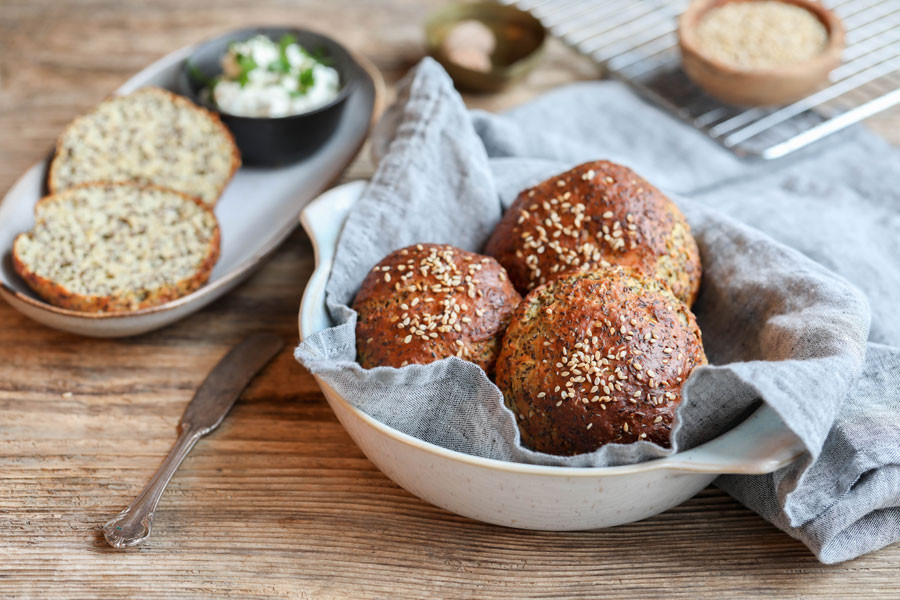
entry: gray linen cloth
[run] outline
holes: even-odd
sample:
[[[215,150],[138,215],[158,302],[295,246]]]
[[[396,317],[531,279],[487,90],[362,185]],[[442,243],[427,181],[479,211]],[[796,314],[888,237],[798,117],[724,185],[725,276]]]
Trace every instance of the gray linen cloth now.
[[[613,82],[594,82],[567,86],[502,115],[468,112],[442,68],[427,58],[403,81],[397,103],[384,115],[372,145],[379,160],[378,170],[344,226],[325,298],[335,326],[308,338],[295,350],[296,359],[363,411],[401,431],[443,447],[480,456],[529,463],[588,467],[633,463],[687,449],[721,434],[760,400],[769,404],[806,445],[806,456],[770,476],[722,476],[717,483],[750,508],[809,546],[823,563],[841,562],[900,539],[900,325],[889,312],[900,303],[900,163],[896,151],[864,131],[855,131],[792,160],[773,165],[744,163]],[[560,458],[525,449],[501,394],[478,367],[453,357],[428,365],[363,370],[355,362],[355,312],[348,307],[368,270],[389,251],[418,242],[448,243],[479,252],[503,211],[521,189],[584,161],[604,158],[627,164],[677,200],[698,240],[704,269],[702,291],[695,306],[711,365],[696,370],[686,385],[673,434],[672,451],[647,442],[606,446],[593,453]]]

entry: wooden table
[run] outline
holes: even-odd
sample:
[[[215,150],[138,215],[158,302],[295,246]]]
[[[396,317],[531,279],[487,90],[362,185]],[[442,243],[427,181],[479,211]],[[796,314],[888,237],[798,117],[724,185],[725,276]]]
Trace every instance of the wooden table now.
[[[123,552],[106,547],[98,527],[133,498],[171,445],[180,413],[205,375],[230,346],[247,333],[262,328],[278,331],[291,346],[297,340],[296,315],[299,299],[313,264],[309,240],[298,230],[253,279],[198,314],[163,330],[133,339],[110,341],[84,339],[39,326],[0,302],[0,598],[107,598],[546,597],[673,598],[732,597],[871,598],[898,597],[899,546],[833,568],[820,565],[805,548],[713,487],[673,510],[642,522],[594,533],[537,533],[488,526],[447,513],[406,493],[375,469],[342,430],[311,378],[286,350],[255,380],[220,431],[200,443],[175,477],[157,513],[153,538],[143,547]],[[421,23],[433,3],[409,0],[223,1],[211,8],[181,0],[96,0],[75,4],[44,0],[4,0],[0,6],[0,189],[6,190],[20,173],[47,153],[60,129],[74,116],[91,107],[135,71],[173,49],[224,30],[252,23],[291,23],[325,30],[372,58],[392,82],[421,57]],[[513,105],[558,84],[596,76],[592,65],[553,43],[541,67],[524,85],[499,96],[468,99],[473,106],[495,109]],[[900,135],[897,112],[871,122],[878,129]],[[364,151],[345,177],[369,176],[372,168]]]

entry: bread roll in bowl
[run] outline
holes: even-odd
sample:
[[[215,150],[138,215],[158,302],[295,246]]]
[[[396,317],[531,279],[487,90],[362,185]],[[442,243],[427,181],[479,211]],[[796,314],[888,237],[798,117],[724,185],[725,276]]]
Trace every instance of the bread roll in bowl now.
[[[663,283],[640,272],[622,267],[609,267],[560,277],[531,291],[515,311],[503,341],[496,369],[496,381],[509,408],[514,412],[524,445],[534,450],[557,455],[574,455],[593,451],[606,444],[649,441],[668,448],[674,412],[681,399],[682,386],[694,368],[707,362],[702,346],[701,333],[690,310]]]
[[[689,305],[693,303],[700,285],[701,269],[698,249],[686,220],[676,205],[656,188],[627,167],[608,161],[595,161],[580,165],[521,192],[495,229],[484,250],[485,254],[495,257],[505,267],[517,290],[524,293],[563,274],[611,265],[620,265],[640,270],[667,283],[677,297]]]
[[[501,339],[513,311],[521,300],[503,268],[494,259],[446,245],[418,244],[391,253],[374,267],[365,279],[353,303],[358,315],[356,338],[358,362],[365,368],[380,366],[402,367],[408,364],[424,364],[452,356],[473,362],[492,375]]]

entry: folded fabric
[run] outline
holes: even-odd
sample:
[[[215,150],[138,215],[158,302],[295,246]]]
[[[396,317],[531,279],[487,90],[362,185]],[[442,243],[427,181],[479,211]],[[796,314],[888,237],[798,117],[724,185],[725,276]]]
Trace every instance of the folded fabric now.
[[[790,166],[746,165],[614,83],[579,84],[558,90],[507,114],[468,113],[443,70],[427,59],[403,83],[397,103],[378,126],[374,147],[381,159],[377,172],[343,228],[326,300],[335,326],[305,340],[295,352],[298,360],[373,417],[409,434],[450,449],[503,460],[567,466],[602,466],[637,462],[694,446],[719,434],[759,399],[769,403],[807,446],[807,457],[771,476],[721,478],[723,487],[769,520],[805,542],[825,562],[843,560],[898,539],[900,516],[884,517],[897,500],[897,451],[898,369],[887,369],[899,351],[891,346],[865,347],[871,313],[865,295],[830,268],[891,259],[889,245],[864,254],[872,238],[841,239],[847,250],[831,261],[818,232],[832,229],[834,213],[792,202],[791,185],[813,195],[801,169],[830,160],[845,164],[853,154],[811,154]],[[672,195],[687,216],[700,247],[704,269],[703,287],[695,308],[712,366],[698,369],[687,384],[670,451],[646,442],[628,445],[608,445],[591,454],[572,457],[549,456],[523,447],[513,418],[497,389],[475,365],[453,358],[428,365],[362,370],[355,362],[355,314],[348,306],[367,271],[390,250],[417,242],[444,242],[478,252],[503,211],[519,190],[582,161],[600,158],[625,163]],[[871,226],[877,242],[900,226],[896,212],[890,219],[847,226]],[[782,238],[817,261],[726,215],[722,209]],[[858,133],[842,140],[858,152],[874,143]],[[877,158],[888,176],[895,157],[884,152]],[[852,186],[839,205],[848,208],[861,188]],[[887,324],[873,334],[888,344],[893,333]],[[884,414],[874,415],[865,403],[877,396]],[[875,304],[876,316],[891,293],[884,289]],[[886,274],[900,282],[900,265]],[[770,196],[764,181],[779,191]],[[869,163],[866,176],[877,176]]]

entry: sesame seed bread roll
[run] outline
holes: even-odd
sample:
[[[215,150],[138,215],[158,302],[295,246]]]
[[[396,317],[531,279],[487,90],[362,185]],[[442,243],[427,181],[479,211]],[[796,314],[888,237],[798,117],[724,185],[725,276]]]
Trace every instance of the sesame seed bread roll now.
[[[376,265],[365,279],[353,303],[358,315],[356,334],[358,361],[365,368],[380,366],[402,367],[408,364],[424,364],[455,355],[476,364],[491,375],[503,333],[512,314],[521,299],[501,266],[493,259],[446,245],[418,244],[391,253]]]
[[[629,443],[644,440],[668,447],[674,412],[682,397],[682,386],[693,369],[707,362],[702,346],[701,333],[690,310],[658,280],[621,266],[563,276],[530,292],[517,309],[506,332],[496,366],[496,381],[509,408],[514,412],[524,445],[534,450],[556,455],[572,455],[591,452],[608,443]]]
[[[518,290],[524,293],[563,274],[612,264],[638,269],[667,283],[678,298],[691,306],[700,286],[701,270],[698,248],[684,217],[675,204],[653,186],[625,166],[606,161],[596,161],[583,164],[521,192],[495,229],[484,250],[485,254],[495,257],[506,269]]]
[[[199,199],[166,189],[125,184],[93,184],[75,188],[40,199],[35,208],[36,225],[31,231],[17,235],[13,245],[13,264],[17,273],[45,300],[60,307],[85,312],[114,312],[133,311],[161,304],[189,293],[207,281],[220,252],[220,230],[212,210]]]
[[[213,113],[195,105],[187,99],[162,89],[150,87],[104,101],[91,112],[76,119],[68,126],[59,139],[48,177],[49,189],[54,193],[85,183],[98,182],[130,182],[164,187],[200,198],[209,205],[214,205],[241,163],[238,149],[230,132]]]

